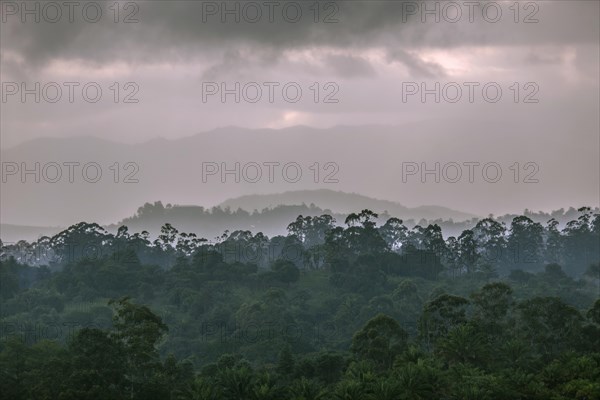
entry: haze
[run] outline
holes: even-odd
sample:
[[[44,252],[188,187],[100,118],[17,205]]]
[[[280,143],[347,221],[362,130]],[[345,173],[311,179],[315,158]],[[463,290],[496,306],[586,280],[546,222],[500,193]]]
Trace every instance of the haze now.
[[[38,183],[20,180],[20,172],[3,176],[0,215],[3,223],[64,226],[83,220],[112,223],[131,215],[146,201],[212,206],[235,196],[324,188],[361,194],[410,206],[436,205],[482,216],[515,212],[599,205],[600,177],[599,108],[599,3],[594,1],[540,1],[537,10],[522,3],[517,17],[509,2],[497,2],[504,13],[497,23],[488,22],[478,10],[470,23],[466,7],[457,23],[419,13],[424,6],[434,10],[435,2],[415,3],[418,11],[403,8],[406,2],[338,1],[335,8],[322,1],[316,16],[307,1],[302,3],[303,16],[295,23],[287,21],[277,8],[272,23],[265,14],[254,24],[243,13],[238,24],[230,14],[226,23],[199,2],[136,1],[137,10],[119,1],[118,24],[113,9],[106,8],[99,23],[85,22],[78,8],[71,23],[65,14],[57,23],[37,22],[3,2],[0,38],[2,95],[0,116],[2,163],[99,162],[106,180],[95,185],[82,180]],[[280,162],[301,164],[305,179],[292,183],[282,179],[235,183],[201,179],[207,162],[219,164]],[[403,176],[409,166],[460,165],[471,162],[500,164],[504,177],[494,184],[479,174],[469,183],[466,167],[457,183],[442,174],[439,184],[430,174],[423,184],[420,173]],[[43,86],[54,81],[62,87],[63,97],[55,103],[18,93],[14,88],[34,88],[37,81]],[[139,168],[137,185],[113,184],[110,166],[117,161],[121,174],[126,163],[134,162]],[[85,102],[80,89],[92,81],[104,90],[99,102]],[[298,102],[287,101],[280,88],[292,81],[304,91]],[[502,98],[495,102],[486,101],[481,89],[491,81],[502,88]],[[434,88],[437,81],[448,89],[437,103],[434,95],[409,94],[411,89]],[[233,93],[221,98],[221,83],[231,90],[238,81],[241,87],[254,82],[236,103]],[[327,162],[337,165],[336,181],[324,182]],[[71,103],[64,82],[79,82]],[[450,102],[458,85],[464,91],[461,100]],[[468,99],[468,82],[476,83],[473,102]],[[315,183],[310,167],[317,163],[321,174]],[[251,103],[257,86],[263,89],[261,100]],[[267,82],[277,82],[271,102]],[[129,16],[138,22],[122,23]]]

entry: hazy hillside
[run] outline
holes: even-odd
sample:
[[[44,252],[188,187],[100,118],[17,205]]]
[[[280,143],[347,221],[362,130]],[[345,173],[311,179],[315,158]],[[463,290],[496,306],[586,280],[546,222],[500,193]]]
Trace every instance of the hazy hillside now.
[[[421,219],[432,220],[440,218],[462,221],[477,217],[474,215],[438,206],[423,206],[415,208],[408,208],[396,202],[376,199],[354,193],[347,193],[325,189],[293,191],[268,195],[248,195],[228,200],[220,204],[221,208],[228,207],[234,210],[239,208],[249,211],[258,210],[279,205],[287,205],[314,204],[323,209],[329,209],[339,213],[345,213],[356,212],[366,208],[379,213],[385,212],[398,218],[419,220]]]
[[[201,206],[165,205],[161,203],[147,204],[139,209],[135,215],[109,227],[112,231],[120,225],[126,225],[133,231],[146,230],[153,234],[159,231],[161,226],[167,222],[181,230],[211,239],[227,230],[249,230],[255,233],[262,232],[269,236],[285,234],[287,225],[299,215],[312,216],[327,214],[333,215],[338,224],[342,224],[349,213],[369,209],[379,214],[382,221],[392,216],[403,219],[410,225],[417,223],[423,219],[430,221],[438,219],[461,221],[471,220],[474,216],[438,206],[409,208],[394,202],[376,199],[352,193],[346,193],[323,189],[317,190],[297,191],[266,195],[257,195],[243,196],[225,201],[217,207],[207,209]]]
[[[509,123],[469,122],[470,130],[466,132],[461,124],[443,124],[433,120],[395,127],[375,126],[341,127],[317,129],[300,126],[280,130],[262,129],[222,128],[176,140],[154,140],[140,144],[129,145],[89,137],[34,140],[0,152],[3,162],[32,169],[37,161],[42,172],[38,183],[32,174],[22,177],[19,171],[7,176],[0,195],[2,206],[1,221],[6,224],[41,226],[67,226],[80,220],[93,220],[107,225],[132,215],[139,206],[150,200],[159,199],[166,204],[200,204],[211,207],[240,196],[324,189],[365,194],[372,198],[387,199],[409,207],[438,204],[467,213],[500,215],[509,212],[518,213],[530,205],[547,210],[573,204],[568,180],[556,191],[557,183],[544,180],[546,176],[560,177],[570,173],[571,164],[556,169],[553,163],[544,164],[542,158],[534,160],[541,166],[538,184],[518,184],[519,196],[505,197],[506,192],[515,188],[509,168],[515,161],[529,161],[528,148],[537,144],[522,134],[530,128]],[[422,182],[418,175],[403,181],[402,163],[423,161],[429,164],[461,161],[498,162],[505,168],[505,180],[490,184],[479,179],[473,183]],[[258,183],[218,173],[202,175],[207,163],[231,170],[237,161],[243,166],[279,163],[271,183],[266,166]],[[296,182],[282,176],[283,164],[295,163],[301,167],[302,177]],[[94,184],[95,169],[90,167],[86,181],[82,176],[82,167],[93,161],[100,166],[102,176]],[[62,166],[61,177],[55,184],[44,178],[43,170],[46,165],[46,178],[56,176],[50,162]],[[445,210],[428,207],[423,213],[431,212],[434,217],[454,217],[445,215]],[[381,210],[406,211],[393,203],[380,203]],[[356,196],[342,205],[347,211],[363,200]],[[74,170],[73,182],[69,182],[69,169],[64,163],[80,163]],[[317,197],[329,202],[319,207],[329,208],[338,201],[321,194]],[[519,137],[523,147],[511,146],[508,137]],[[483,149],[474,157],[463,144]],[[498,134],[484,137],[474,132],[492,131]],[[540,195],[549,200],[543,204],[537,200]],[[327,162],[338,167],[325,169]],[[270,199],[266,206],[279,204]],[[314,167],[317,162],[319,173],[316,177]],[[377,158],[367,157],[373,152],[378,154]],[[246,175],[254,174],[249,168]]]
[[[164,224],[168,222],[182,232],[194,233],[209,240],[221,235],[226,231],[247,230],[256,233],[261,232],[270,237],[286,234],[286,226],[300,215],[306,216],[333,215],[338,225],[342,225],[349,212],[357,212],[366,208],[379,213],[379,223],[383,223],[390,217],[401,218],[410,229],[416,225],[438,224],[443,230],[444,237],[457,236],[465,229],[471,229],[477,222],[478,218],[474,216],[468,219],[460,218],[464,213],[438,206],[426,206],[415,208],[409,208],[393,202],[374,199],[361,195],[321,190],[263,195],[245,196],[228,200],[216,207],[210,208],[193,205],[173,205],[160,202],[146,203],[138,209],[135,214],[116,223],[103,225],[109,232],[116,233],[119,226],[126,225],[131,232],[148,231],[152,237],[156,237]],[[42,236],[52,236],[67,227],[49,227],[0,224],[0,238],[5,243],[14,243],[20,240],[34,241]],[[560,227],[564,227],[567,221],[577,219],[579,213],[572,207],[566,210],[562,209],[549,213],[533,212],[526,210],[523,214],[544,226],[552,217],[558,221]],[[507,214],[495,218],[508,227],[517,215]],[[307,203],[297,199],[310,199]],[[596,208],[592,212],[599,213],[600,209]]]
[[[20,240],[33,241],[42,236],[48,236],[50,237],[65,229],[67,227],[54,227],[32,226],[27,226],[8,224],[0,224],[0,239],[5,243],[14,243]]]

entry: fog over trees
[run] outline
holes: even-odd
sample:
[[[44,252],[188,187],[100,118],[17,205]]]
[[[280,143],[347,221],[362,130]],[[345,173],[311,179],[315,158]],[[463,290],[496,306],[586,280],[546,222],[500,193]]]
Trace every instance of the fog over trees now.
[[[515,217],[509,225],[491,218],[481,220],[458,235],[445,238],[439,225],[407,227],[397,217],[378,224],[379,215],[367,209],[349,214],[342,223],[329,215],[299,216],[287,225],[287,234],[272,237],[248,231],[226,231],[213,241],[183,232],[167,222],[153,241],[147,231],[131,233],[125,224],[113,235],[97,224],[81,222],[52,237],[3,245],[0,264],[2,297],[0,357],[1,391],[13,399],[335,399],[427,399],[436,398],[485,399],[600,399],[600,215],[585,207],[560,230],[555,218],[542,225],[523,215]]]
[[[86,0],[80,1],[0,0],[0,398],[12,400],[600,400],[600,0],[444,0]]]

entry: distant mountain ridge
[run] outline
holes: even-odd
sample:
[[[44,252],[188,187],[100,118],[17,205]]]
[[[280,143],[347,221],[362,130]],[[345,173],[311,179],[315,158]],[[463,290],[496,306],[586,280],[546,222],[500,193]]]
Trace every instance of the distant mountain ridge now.
[[[451,219],[458,222],[478,217],[476,215],[454,210],[443,206],[422,206],[410,208],[394,201],[377,199],[355,193],[349,193],[324,189],[300,190],[266,195],[262,194],[246,195],[227,200],[219,204],[222,208],[228,207],[233,210],[240,208],[247,211],[261,210],[282,205],[307,205],[314,204],[322,209],[329,209],[336,213],[341,213],[345,214],[360,211],[366,208],[378,213],[386,212],[399,218],[420,220]]]
[[[247,195],[229,199],[214,207],[208,208],[198,205],[172,205],[160,202],[148,203],[138,209],[137,213],[116,223],[104,225],[110,231],[115,231],[120,225],[127,225],[131,231],[139,232],[145,229],[154,235],[158,233],[162,225],[168,222],[182,231],[193,232],[204,237],[213,238],[227,230],[250,230],[255,233],[262,232],[270,236],[284,233],[288,224],[301,214],[314,216],[330,213],[341,225],[349,213],[369,209],[379,214],[383,218],[392,216],[416,223],[422,220],[430,221],[443,219],[458,222],[470,220],[478,216],[439,206],[425,206],[410,208],[393,201],[376,199],[356,193],[348,193],[326,189],[302,190],[262,195]],[[52,236],[65,228],[59,227],[25,226],[10,224],[2,224],[0,230],[0,238],[6,242],[22,240],[33,240],[42,235]]]
[[[247,230],[256,233],[261,232],[270,237],[286,233],[286,226],[299,215],[312,216],[328,214],[334,217],[338,225],[343,225],[345,219],[350,212],[358,212],[366,208],[379,214],[379,224],[383,223],[387,218],[396,217],[402,219],[409,229],[418,224],[423,225],[434,223],[441,226],[445,236],[457,236],[465,229],[471,229],[481,217],[439,206],[424,206],[409,208],[393,201],[374,199],[360,194],[339,192],[325,189],[294,191],[264,195],[252,195],[236,197],[225,201],[217,206],[207,208],[197,205],[173,205],[160,202],[146,203],[138,209],[135,214],[116,223],[103,225],[109,232],[115,233],[120,226],[126,225],[130,232],[148,231],[152,237],[156,237],[165,223],[169,223],[181,232],[194,233],[209,240],[215,239],[226,231]],[[67,228],[58,226],[27,226],[11,224],[0,224],[0,238],[5,243],[15,243],[21,240],[34,241],[42,236],[52,236]],[[578,211],[572,207],[566,210],[562,209],[547,213],[525,210],[522,214],[544,225],[553,217],[562,225],[578,217]],[[495,218],[509,227],[512,220],[518,214],[507,214]],[[95,222],[90,219],[72,222]],[[594,213],[600,213],[600,208],[594,208]]]
[[[584,191],[571,185],[575,167],[553,162],[556,154],[541,152],[535,161],[542,167],[538,184],[514,184],[511,165],[533,159],[530,151],[540,144],[526,134],[531,127],[506,121],[442,121],[430,120],[395,126],[338,126],[322,129],[300,126],[281,129],[254,129],[224,127],[182,138],[153,140],[134,144],[125,144],[90,136],[82,137],[36,139],[14,147],[1,149],[0,160],[13,166],[25,165],[29,172],[37,162],[42,166],[36,183],[33,174],[28,174],[25,180],[19,170],[8,176],[0,191],[0,222],[17,226],[47,227],[66,226],[82,221],[93,221],[104,226],[127,219],[148,200],[160,199],[166,204],[201,204],[206,206],[227,205],[250,210],[287,205],[315,204],[319,208],[345,213],[366,208],[407,219],[450,219],[461,221],[476,215],[517,213],[527,207],[553,211],[565,204],[597,206],[597,190],[591,199],[595,184]],[[473,183],[468,182],[469,174],[464,170],[461,182],[451,184],[442,178],[415,174],[406,178],[403,167],[406,161],[430,171],[434,165],[465,162],[497,162],[504,170],[503,180],[493,184],[482,178],[480,169]],[[279,164],[274,181],[269,180],[265,168],[260,182],[241,179],[216,173],[206,177],[203,168],[208,163],[230,170],[237,164],[263,165],[269,162]],[[58,182],[50,182],[43,175],[55,176],[54,166],[45,172],[44,166],[79,163],[71,183],[69,168],[62,166],[62,176]],[[302,168],[302,180],[292,183],[282,175],[282,166],[292,162]],[[102,175],[98,183],[82,177],[83,166],[91,163],[100,167]],[[324,182],[324,164],[336,164],[335,183]],[[406,204],[439,204],[443,206],[423,206],[409,209]],[[8,225],[4,225],[0,237],[5,240]],[[314,165],[321,172],[319,180],[315,178]],[[92,167],[87,173],[93,178],[96,171]],[[522,146],[510,145],[518,139]],[[482,149],[474,155],[472,148]]]

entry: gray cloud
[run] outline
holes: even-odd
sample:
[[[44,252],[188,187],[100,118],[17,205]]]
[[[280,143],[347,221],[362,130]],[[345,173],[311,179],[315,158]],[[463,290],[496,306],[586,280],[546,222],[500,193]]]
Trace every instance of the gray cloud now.
[[[423,23],[419,12],[409,16],[404,2],[368,1],[336,1],[337,9],[320,10],[318,23],[314,22],[313,2],[281,1],[274,13],[274,22],[269,22],[265,6],[261,7],[264,14],[256,24],[244,20],[243,15],[252,16],[251,12],[243,13],[239,23],[233,23],[233,16],[227,16],[229,23],[222,23],[218,14],[207,16],[203,22],[203,2],[175,1],[139,1],[139,11],[135,16],[140,23],[114,23],[112,11],[105,8],[102,19],[97,23],[86,23],[77,12],[75,22],[69,23],[65,16],[58,23],[21,23],[17,16],[10,15],[7,22],[2,24],[2,46],[4,50],[21,56],[28,68],[41,67],[55,58],[82,59],[92,64],[118,60],[134,63],[142,63],[175,58],[187,59],[200,57],[209,49],[221,49],[244,46],[251,48],[285,50],[315,47],[331,47],[365,49],[376,43],[392,50],[407,47],[455,47],[475,45],[533,45],[575,43],[593,43],[599,35],[597,19],[599,3],[587,1],[554,1],[532,2],[540,7],[534,16],[540,23],[513,23],[514,14],[508,8],[509,4],[501,2],[503,12],[502,19],[497,23],[489,23],[483,19],[481,10],[475,10],[473,24],[468,21],[467,7],[463,7],[463,15],[457,23],[450,23],[441,18],[440,23],[435,23],[432,15]],[[287,22],[282,11],[286,3],[301,4],[302,18],[296,23]],[[338,23],[323,23],[323,19],[333,12]],[[523,19],[535,10],[522,10],[518,18]],[[237,5],[243,10],[244,2],[229,2]],[[287,15],[294,15],[292,7]],[[122,9],[120,18],[127,14]],[[434,2],[427,2],[431,8]]]
[[[389,52],[388,51],[387,58],[390,62],[400,62],[409,70],[411,75],[417,78],[427,78],[444,77],[446,74],[443,67],[436,63],[424,61],[418,57],[400,49],[396,49]]]
[[[359,56],[343,55],[329,55],[325,57],[325,61],[333,70],[338,76],[351,78],[354,77],[374,76],[376,73],[369,61]]]
[[[202,22],[202,3],[187,1],[139,1],[138,24],[112,23],[110,10],[105,10],[106,18],[97,23],[21,23],[16,16],[0,24],[1,81],[97,81],[105,88],[105,98],[99,103],[21,103],[17,96],[1,107],[2,150],[37,138],[94,136],[122,143],[140,143],[158,137],[176,140],[219,127],[234,125],[252,129],[273,129],[304,125],[314,128],[348,127],[371,134],[373,124],[404,127],[398,130],[390,128],[374,142],[356,139],[357,145],[348,147],[346,191],[358,191],[415,205],[442,202],[452,207],[482,212],[517,211],[524,208],[571,206],[570,201],[588,203],[597,192],[598,172],[599,47],[598,1],[544,1],[520,3],[539,5],[538,23],[521,23],[531,10],[521,8],[520,23],[513,22],[512,1],[498,2],[505,10],[501,22],[488,23],[479,16],[473,24],[463,18],[457,23],[422,21],[419,14],[403,19],[403,2],[379,1],[338,1],[337,23],[321,22],[334,9],[321,8],[318,23],[313,22],[312,1],[303,2],[303,18],[297,23],[286,22],[279,13],[274,21],[222,23],[216,15]],[[543,161],[544,185],[503,187],[482,197],[482,187],[452,190],[451,185],[415,186],[408,190],[398,183],[398,171],[386,171],[388,160],[467,160],[472,156],[478,160],[511,162]],[[402,84],[407,81],[426,81],[430,88],[435,81],[497,82],[505,89],[502,102],[491,104],[483,101],[450,103],[422,102],[418,95],[403,103]],[[228,82],[281,82],[299,82],[305,95],[297,104],[283,101],[248,103],[222,102],[218,94],[206,103],[202,101],[202,81]],[[228,145],[201,137],[200,144],[188,151],[223,159],[244,158],[252,148],[258,161],[269,160],[272,142],[256,142],[251,146]],[[166,195],[172,203],[204,203],[222,200],[220,190],[190,192],[188,182],[171,178],[177,171],[173,170],[162,179],[172,185]],[[116,81],[139,83],[139,104],[113,103],[108,87]],[[522,86],[529,81],[539,85],[539,104],[514,103],[511,87],[517,81],[520,86],[520,101],[527,92]],[[289,138],[279,143],[291,160],[300,142],[307,162],[322,142],[307,143]],[[151,173],[146,182],[153,190],[127,199],[129,208],[162,196]],[[315,82],[319,85],[321,99],[332,91],[323,85],[333,81],[339,86],[338,103],[313,102]],[[342,131],[319,160],[338,157],[336,152],[347,148]],[[105,190],[99,197],[101,204],[118,204],[121,198]],[[234,186],[230,195],[249,194],[253,188]],[[22,204],[23,194],[16,185],[13,204]],[[67,224],[70,210],[65,208],[56,223]],[[109,208],[102,210],[102,219],[114,220]],[[65,193],[56,190],[54,199],[59,206]],[[385,172],[373,177],[373,161]],[[12,210],[3,203],[2,215],[10,215]],[[144,171],[160,170],[160,163]],[[268,187],[265,191],[290,189]],[[129,154],[123,154],[119,161],[126,161]]]

